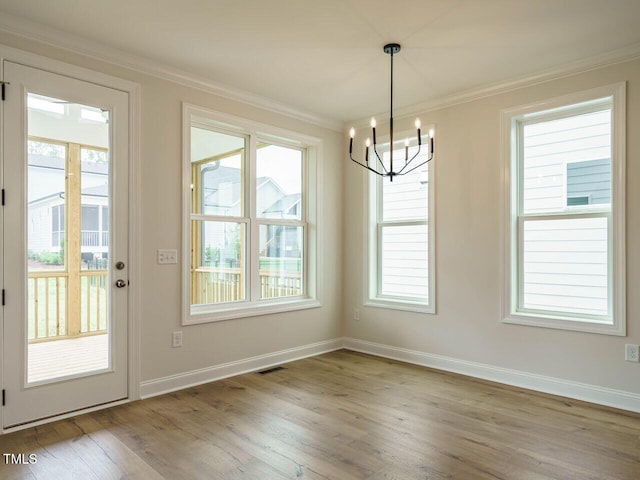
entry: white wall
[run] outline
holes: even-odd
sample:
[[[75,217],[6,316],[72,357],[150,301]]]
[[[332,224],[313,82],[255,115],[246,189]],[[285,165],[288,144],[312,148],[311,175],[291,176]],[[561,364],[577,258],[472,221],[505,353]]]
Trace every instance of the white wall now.
[[[437,314],[431,315],[363,307],[364,264],[365,218],[364,170],[356,165],[346,165],[345,211],[343,237],[346,252],[344,270],[345,297],[343,314],[346,337],[402,349],[556,378],[638,394],[640,390],[640,364],[624,362],[624,343],[640,344],[640,251],[636,247],[640,243],[640,136],[640,61],[632,61],[432,111],[417,113],[424,124],[435,124],[437,145],[435,181],[436,223]],[[501,264],[503,257],[501,246],[501,179],[500,110],[621,81],[627,81],[627,322],[627,338],[505,324],[500,322],[501,300]],[[414,117],[396,121],[396,129],[411,128]],[[360,321],[353,320],[353,308],[360,308]],[[367,134],[362,130],[357,137],[364,138]]]
[[[341,243],[341,173],[337,162],[343,158],[342,137],[339,133],[182,85],[0,32],[0,44],[69,63],[138,83],[141,87],[141,182],[140,227],[142,251],[141,266],[141,311],[140,380],[144,382],[292,348],[340,338],[343,332],[340,320],[341,302],[340,261]],[[180,265],[156,265],[156,249],[181,249],[181,163],[182,101],[322,139],[324,156],[319,164],[323,183],[320,192],[322,199],[320,221],[322,226],[319,260],[322,273],[322,307],[303,311],[261,316],[183,327],[180,322]],[[183,330],[183,348],[171,348],[171,333],[176,330]]]

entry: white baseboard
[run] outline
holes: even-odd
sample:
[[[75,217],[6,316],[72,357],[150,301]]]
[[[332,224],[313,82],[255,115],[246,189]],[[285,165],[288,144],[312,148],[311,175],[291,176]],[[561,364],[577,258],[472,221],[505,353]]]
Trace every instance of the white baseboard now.
[[[318,355],[343,348],[350,350],[464,375],[569,398],[640,413],[640,394],[607,388],[473,362],[351,338],[339,338],[284,350],[152,380],[140,383],[140,398],[147,398],[253,371],[257,371],[300,359]]]
[[[514,386],[588,402],[640,413],[640,394],[617,390],[509,369],[432,354],[365,341],[352,338],[343,338],[343,347],[350,350],[451,372]]]
[[[147,398],[202,384],[242,374],[265,369],[274,366],[336,350],[343,348],[342,338],[334,339],[257,356],[174,375],[142,382],[140,386],[140,398]]]

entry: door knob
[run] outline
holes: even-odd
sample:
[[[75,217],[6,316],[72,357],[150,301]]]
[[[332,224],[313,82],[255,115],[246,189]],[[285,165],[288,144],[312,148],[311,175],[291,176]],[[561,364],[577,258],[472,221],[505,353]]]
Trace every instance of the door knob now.
[[[118,288],[124,288],[127,284],[127,282],[121,279],[119,279],[115,281],[115,286]]]

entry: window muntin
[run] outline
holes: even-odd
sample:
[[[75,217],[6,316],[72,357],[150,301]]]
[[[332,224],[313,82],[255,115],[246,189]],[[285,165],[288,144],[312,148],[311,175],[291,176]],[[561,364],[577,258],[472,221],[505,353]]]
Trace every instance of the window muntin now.
[[[376,306],[434,312],[433,293],[434,289],[430,282],[433,270],[433,246],[428,243],[433,227],[430,223],[430,194],[429,187],[430,163],[420,168],[406,175],[395,177],[392,183],[388,178],[372,176],[370,182],[372,193],[370,203],[371,214],[370,251],[370,291],[367,304]],[[389,148],[387,144],[379,147],[378,151],[384,163],[389,161]],[[393,158],[405,158],[404,141],[402,145],[396,144]],[[415,154],[418,148],[416,143],[409,145],[409,156]],[[428,154],[424,148],[420,156]]]
[[[316,263],[317,236],[315,172],[320,145],[318,140],[279,130],[263,125],[185,105],[185,180],[184,207],[190,220],[183,233],[186,246],[183,257],[187,266],[183,274],[184,324],[197,323],[320,306],[316,297],[318,269]]]
[[[510,186],[507,198],[509,227],[506,242],[505,299],[504,322],[617,335],[625,333],[624,187],[624,83],[540,103],[543,107],[524,107],[503,112],[507,145]]]

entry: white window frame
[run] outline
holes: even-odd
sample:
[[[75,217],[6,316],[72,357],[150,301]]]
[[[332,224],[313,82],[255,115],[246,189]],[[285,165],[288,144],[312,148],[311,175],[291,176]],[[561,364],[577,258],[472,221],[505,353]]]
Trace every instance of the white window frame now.
[[[436,250],[435,239],[435,159],[428,163],[428,218],[424,220],[404,220],[382,221],[382,182],[389,178],[365,172],[365,190],[368,201],[367,216],[365,223],[367,231],[366,235],[368,247],[365,252],[365,295],[363,306],[432,314],[436,314],[436,275],[435,254]],[[381,250],[382,226],[407,226],[427,224],[428,246],[428,300],[416,297],[401,297],[381,294],[382,277]],[[397,133],[397,138],[411,138],[416,135],[414,130]],[[388,137],[381,137],[379,152],[386,151],[389,141]],[[434,125],[430,125],[423,130],[430,131],[434,130]],[[398,141],[394,142],[397,151],[402,144]],[[427,145],[427,136],[423,136],[423,146]],[[409,145],[416,146],[416,139]]]
[[[317,259],[320,233],[319,223],[321,202],[319,195],[320,176],[318,167],[321,163],[322,143],[320,139],[189,104],[183,102],[183,145],[182,186],[183,190],[182,229],[182,325],[197,324],[320,307],[321,268]],[[191,223],[193,216],[191,212],[191,127],[196,124],[218,132],[247,137],[245,176],[249,176],[248,182],[249,188],[245,192],[245,211],[241,217],[215,217],[220,221],[245,223],[246,231],[246,300],[226,303],[199,305],[191,305],[191,277],[190,273],[191,259]],[[257,142],[263,142],[303,151],[303,182],[302,203],[304,211],[300,220],[258,218],[256,214],[256,162],[255,155]],[[258,270],[259,227],[263,224],[304,226],[303,263],[303,295],[295,296],[259,299]]]
[[[504,256],[502,269],[502,307],[501,322],[507,323],[584,332],[626,336],[626,274],[625,251],[625,131],[626,82],[618,83],[543,101],[538,103],[508,109],[501,111],[501,124],[503,167],[503,204],[502,237]],[[531,119],[551,118],[555,115],[565,116],[567,111],[582,113],[580,109],[588,109],[606,101],[610,103],[612,127],[611,144],[611,166],[612,170],[611,191],[612,196],[610,213],[591,204],[588,209],[590,217],[603,216],[608,218],[610,236],[608,244],[609,294],[609,304],[610,318],[590,316],[549,311],[527,311],[520,308],[522,289],[521,279],[522,245],[522,218],[534,219],[557,218],[579,218],[586,209],[581,206],[565,206],[564,213],[548,213],[520,215],[521,201],[519,197],[522,185],[520,154],[518,142],[518,128],[521,123]],[[566,185],[563,199],[566,204]]]

